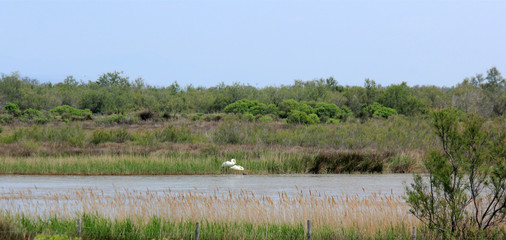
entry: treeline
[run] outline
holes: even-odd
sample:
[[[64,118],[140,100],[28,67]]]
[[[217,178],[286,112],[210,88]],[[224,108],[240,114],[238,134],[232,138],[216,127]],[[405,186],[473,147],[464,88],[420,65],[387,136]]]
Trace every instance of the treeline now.
[[[112,115],[120,116],[144,111],[148,114],[156,114],[168,117],[180,114],[206,114],[226,112],[238,113],[269,118],[286,118],[288,122],[302,123],[343,121],[350,117],[363,118],[376,116],[383,117],[399,114],[413,116],[427,113],[429,109],[454,107],[468,113],[475,113],[485,117],[503,116],[506,111],[506,81],[494,66],[485,73],[464,79],[460,84],[449,88],[433,86],[417,86],[409,87],[405,82],[384,87],[376,84],[374,80],[366,79],[363,86],[341,86],[333,77],[308,81],[295,81],[293,85],[271,86],[259,88],[241,84],[226,85],[222,83],[214,87],[195,87],[191,85],[182,88],[176,81],[167,87],[154,87],[145,84],[142,78],[131,80],[120,72],[105,73],[95,81],[78,81],[70,75],[58,84],[42,83],[27,77],[21,77],[17,72],[7,75],[3,74],[0,79],[0,105],[3,122],[8,122],[10,118],[24,116],[42,121],[54,114],[86,118],[92,114]],[[80,109],[85,112],[74,112]]]

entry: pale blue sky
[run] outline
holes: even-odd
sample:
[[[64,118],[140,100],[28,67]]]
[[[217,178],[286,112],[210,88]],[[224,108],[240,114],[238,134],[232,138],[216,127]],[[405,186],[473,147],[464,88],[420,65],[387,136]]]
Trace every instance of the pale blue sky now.
[[[76,79],[96,80],[101,73],[121,70],[132,79],[142,76],[149,85],[166,86],[176,81],[181,85],[214,86],[222,82],[229,84],[237,82],[259,87],[293,84],[294,80],[309,80],[332,76],[342,85],[362,85],[366,77],[384,85],[406,81],[410,85],[427,85],[452,86],[477,73],[483,73],[493,65],[506,74],[506,1],[365,1],[299,1],[295,0],[277,1],[257,0],[205,1],[11,1],[0,0],[0,73],[9,74],[14,71],[41,81],[61,82],[67,75],[74,75]]]

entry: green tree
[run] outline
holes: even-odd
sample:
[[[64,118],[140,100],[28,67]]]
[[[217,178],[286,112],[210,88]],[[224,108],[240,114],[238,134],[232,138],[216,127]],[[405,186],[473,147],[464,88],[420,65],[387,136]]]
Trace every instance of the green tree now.
[[[395,109],[398,113],[408,115],[413,115],[419,113],[423,113],[425,110],[425,106],[419,100],[412,96],[411,89],[408,87],[406,82],[402,82],[401,84],[397,85],[391,85],[385,90],[383,95],[380,99],[380,103],[385,106]]]
[[[98,78],[97,83],[99,85],[103,87],[130,87],[129,77],[124,77],[120,75],[124,73],[123,72],[113,71],[115,72],[110,72],[103,74]]]
[[[369,105],[375,102],[376,101],[378,89],[377,88],[376,83],[375,81],[368,78],[365,79],[364,87],[366,90],[365,100],[365,104]]]
[[[397,111],[394,109],[383,106],[380,104],[376,102],[372,104],[363,108],[363,112],[364,116],[370,117],[374,116],[378,116],[386,118],[393,115],[397,115]]]
[[[413,214],[431,229],[435,231],[446,239],[455,238],[469,238],[474,232],[485,233],[489,229],[499,225],[505,221],[506,213],[506,161],[504,147],[505,133],[489,132],[483,125],[483,119],[475,115],[467,115],[455,109],[447,109],[433,112],[433,126],[441,144],[441,149],[431,151],[424,165],[429,175],[425,179],[420,175],[415,175],[414,182],[407,189],[407,201]]]

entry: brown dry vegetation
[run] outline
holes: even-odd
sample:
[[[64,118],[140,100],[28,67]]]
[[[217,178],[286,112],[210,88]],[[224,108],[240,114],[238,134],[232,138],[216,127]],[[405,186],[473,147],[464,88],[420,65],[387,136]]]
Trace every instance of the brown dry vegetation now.
[[[160,191],[117,189],[111,194],[107,194],[98,189],[86,188],[75,189],[67,193],[42,193],[36,188],[30,188],[25,190],[15,190],[7,191],[1,196],[0,201],[4,209],[8,209],[9,214],[24,214],[29,217],[38,216],[42,217],[57,216],[67,218],[71,218],[84,213],[90,214],[97,213],[106,218],[120,220],[128,218],[138,221],[148,221],[154,216],[171,221],[200,221],[205,220],[209,222],[246,222],[258,225],[265,224],[299,224],[311,218],[315,229],[324,227],[337,228],[354,228],[367,235],[373,236],[376,232],[395,226],[403,226],[409,229],[413,226],[418,225],[418,221],[408,214],[407,206],[402,197],[388,194],[373,194],[362,197],[355,195],[330,195],[309,190],[301,190],[296,194],[290,196],[284,191],[278,193],[278,197],[259,196],[246,190],[238,192],[233,192],[222,189],[217,189],[212,193],[204,193],[197,190],[187,191],[175,191],[169,190]]]

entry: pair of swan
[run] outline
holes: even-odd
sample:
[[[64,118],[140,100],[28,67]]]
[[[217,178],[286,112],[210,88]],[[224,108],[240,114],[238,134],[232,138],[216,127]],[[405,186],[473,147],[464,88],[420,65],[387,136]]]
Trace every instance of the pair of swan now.
[[[234,159],[229,160],[231,161],[226,161],[222,163],[221,167],[230,167],[232,169],[241,171],[244,170],[244,167],[240,166],[241,165],[236,165],[236,160]]]

